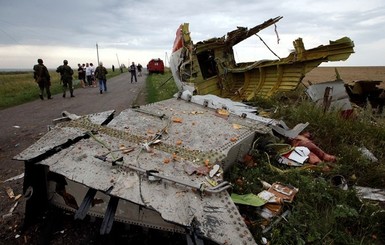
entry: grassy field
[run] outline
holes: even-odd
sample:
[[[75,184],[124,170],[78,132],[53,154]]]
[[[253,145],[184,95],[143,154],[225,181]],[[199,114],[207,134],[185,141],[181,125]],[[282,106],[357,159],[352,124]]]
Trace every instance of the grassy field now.
[[[172,75],[169,69],[166,69],[164,74],[152,74],[148,76],[146,84],[147,99],[147,103],[152,103],[163,100],[171,98],[178,90],[172,77]]]
[[[272,227],[269,233],[263,234],[261,228],[266,222],[257,214],[255,209],[243,207],[242,211],[247,218],[256,238],[268,237],[272,244],[381,244],[385,239],[385,208],[384,203],[360,199],[353,186],[361,186],[385,189],[385,125],[382,118],[374,118],[370,109],[356,109],[356,118],[344,119],[338,111],[324,112],[321,108],[305,98],[299,89],[295,94],[286,94],[282,97],[277,96],[268,101],[256,101],[256,105],[262,105],[266,108],[278,109],[271,117],[284,120],[291,128],[300,123],[309,122],[308,130],[313,136],[313,142],[326,152],[335,155],[338,160],[334,163],[324,163],[314,166],[308,165],[304,167],[289,167],[278,163],[276,158],[280,154],[266,147],[266,142],[278,145],[288,143],[278,138],[266,137],[261,135],[256,141],[255,148],[250,152],[257,167],[248,168],[243,164],[235,165],[228,173],[227,177],[235,184],[233,191],[238,194],[258,193],[264,190],[259,179],[270,183],[279,182],[299,188],[294,203],[284,203],[284,210],[290,210],[290,215]],[[332,182],[334,176],[342,176],[346,181],[349,187],[346,191],[336,187]],[[378,158],[378,162],[372,162],[358,150],[362,147],[366,147]]]
[[[24,103],[32,101],[37,99],[39,94],[39,88],[33,77],[33,71],[29,72],[4,72],[0,73],[0,110],[3,109]],[[53,70],[49,70],[51,78],[51,93],[54,95],[62,92],[62,86],[60,83],[60,75]],[[79,79],[78,81],[77,76],[77,72],[78,71],[74,70],[74,74],[75,73],[73,82],[75,87],[80,87]],[[116,71],[112,73],[112,70],[108,69],[107,79],[120,74],[122,73]]]

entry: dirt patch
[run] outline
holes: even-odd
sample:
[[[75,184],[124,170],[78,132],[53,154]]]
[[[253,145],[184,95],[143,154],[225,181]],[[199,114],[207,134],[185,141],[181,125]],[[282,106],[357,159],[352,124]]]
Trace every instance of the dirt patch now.
[[[336,70],[340,77],[344,82],[348,83],[359,80],[372,80],[385,81],[385,66],[377,66],[375,67],[318,67],[307,73],[303,80],[303,83],[308,85],[310,80],[311,83],[317,83],[336,80]]]

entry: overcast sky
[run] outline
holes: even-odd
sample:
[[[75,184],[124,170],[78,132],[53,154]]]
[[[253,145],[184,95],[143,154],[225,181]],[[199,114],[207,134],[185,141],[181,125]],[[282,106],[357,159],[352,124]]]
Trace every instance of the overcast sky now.
[[[277,36],[272,25],[258,34],[279,57],[286,57],[293,48],[292,41],[301,36],[307,49],[326,44],[347,35],[354,41],[355,51],[346,62],[331,62],[325,65],[338,66],[385,66],[385,0],[325,0],[321,1],[307,0],[269,0],[249,1],[215,0],[197,1],[187,0],[182,1],[172,0],[106,0],[102,1],[92,0],[63,1],[49,0],[1,0],[0,15],[0,69],[8,68],[31,69],[38,58],[42,58],[48,68],[55,68],[62,64],[63,59],[67,59],[73,68],[79,63],[91,62],[97,64],[98,57],[108,67],[135,62],[145,66],[151,58],[161,58],[168,64],[167,60],[170,56],[176,30],[181,23],[189,23],[191,36],[194,43],[214,37],[220,37],[239,26],[251,28],[271,18],[284,16],[277,24]],[[276,58],[264,45],[258,37],[254,36],[234,49],[237,61],[246,61]],[[98,44],[98,53],[95,45]]]

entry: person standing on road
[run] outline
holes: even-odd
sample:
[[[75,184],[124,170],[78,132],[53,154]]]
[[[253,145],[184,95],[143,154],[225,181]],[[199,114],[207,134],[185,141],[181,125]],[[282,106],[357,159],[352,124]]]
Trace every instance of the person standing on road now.
[[[73,81],[72,83],[73,76],[72,78],[73,73],[73,69],[68,65],[68,61],[64,59],[63,64],[64,65],[59,66],[56,71],[58,73],[60,73],[63,86],[63,98],[67,97],[66,96],[66,92],[68,86],[70,93],[71,97],[75,97],[73,93]]]
[[[100,62],[98,67],[95,70],[95,78],[97,78],[99,82],[100,95],[101,94],[103,94],[103,90],[105,93],[107,90],[106,82],[107,82],[106,78],[106,74],[108,73],[106,68],[104,67],[102,62]]]
[[[94,69],[88,64],[90,63],[86,63],[86,72],[85,70],[86,78],[89,88],[90,87],[93,85],[92,78],[92,71],[93,73],[92,69]]]
[[[80,81],[82,87],[85,88],[86,85],[85,80],[85,72],[83,68],[79,62],[78,67],[78,78]]]
[[[143,65],[139,64],[137,65],[138,75],[140,78],[142,75],[142,66]]]
[[[96,87],[95,71],[95,66],[94,68],[93,63],[90,63],[91,70],[91,74],[92,86],[95,87]]]
[[[133,62],[132,61],[132,65],[131,65],[129,70],[131,74],[131,83],[133,83],[133,78],[135,78],[135,82],[137,82],[136,69],[135,63]]]
[[[51,84],[50,77],[48,70],[44,64],[42,59],[39,59],[37,60],[38,64],[34,65],[33,69],[34,71],[34,78],[38,85],[40,90],[40,92],[39,96],[41,100],[44,100],[44,95],[43,97],[44,91],[45,88],[47,96],[48,99],[52,99],[50,89]]]

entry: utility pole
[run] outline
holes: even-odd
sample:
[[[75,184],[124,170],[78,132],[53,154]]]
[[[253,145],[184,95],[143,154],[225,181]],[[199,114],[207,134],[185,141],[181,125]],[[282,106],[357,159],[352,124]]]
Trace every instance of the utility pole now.
[[[122,73],[123,73],[123,69],[120,64],[117,52],[116,55],[118,63],[119,68],[121,72]]]
[[[166,51],[165,53],[165,65],[166,67],[168,62],[169,64],[168,59],[168,55]],[[166,64],[166,62],[167,62],[167,63]]]
[[[99,65],[99,55],[98,48],[98,44],[96,43],[97,57],[97,65]]]
[[[119,68],[120,66],[120,64],[117,52],[116,55]]]

